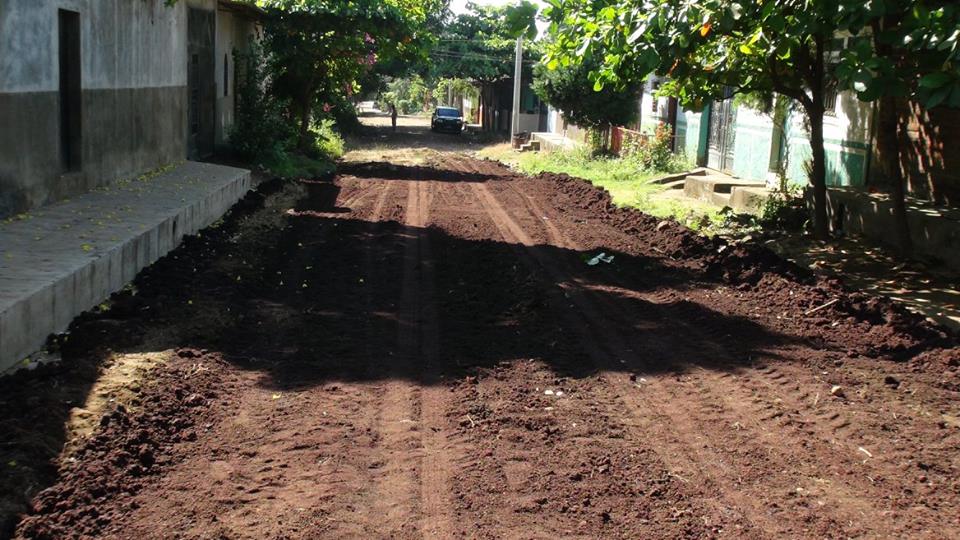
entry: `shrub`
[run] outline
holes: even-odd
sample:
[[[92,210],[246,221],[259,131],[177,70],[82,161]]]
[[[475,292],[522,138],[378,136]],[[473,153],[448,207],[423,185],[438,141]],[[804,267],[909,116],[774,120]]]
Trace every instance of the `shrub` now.
[[[230,145],[240,157],[255,163],[279,160],[285,152],[294,133],[283,114],[284,104],[279,102],[267,90],[268,78],[264,53],[262,47],[255,41],[246,51],[234,50],[233,55],[237,71],[236,84],[237,107],[235,121],[228,134]]]
[[[624,143],[623,155],[628,159],[636,163],[640,169],[651,172],[679,172],[688,169],[688,161],[683,154],[676,154],[672,151],[673,141],[672,131],[669,125],[661,122],[657,127],[652,137],[631,138]]]
[[[802,196],[802,188],[786,181],[786,176],[781,174],[780,187],[766,198],[758,216],[758,223],[765,229],[772,229],[786,231],[800,231],[809,219],[809,214]]]
[[[344,141],[340,134],[335,130],[335,122],[331,119],[325,119],[320,122],[316,129],[317,149],[320,155],[330,160],[335,160],[341,157],[344,153]]]

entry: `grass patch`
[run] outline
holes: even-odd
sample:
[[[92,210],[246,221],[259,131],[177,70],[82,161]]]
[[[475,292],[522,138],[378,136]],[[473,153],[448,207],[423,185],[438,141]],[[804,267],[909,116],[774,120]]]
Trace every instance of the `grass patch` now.
[[[263,166],[273,174],[283,179],[300,178],[319,178],[333,173],[336,169],[335,164],[326,157],[314,158],[299,154],[288,154],[284,153],[264,162]]]
[[[720,208],[709,204],[680,197],[676,190],[668,189],[654,181],[669,173],[644,171],[637,163],[629,159],[593,156],[586,150],[547,152],[515,152],[507,143],[486,148],[478,152],[479,156],[503,162],[526,174],[534,175],[543,172],[563,173],[586,180],[609,191],[615,205],[634,208],[656,217],[673,219],[693,229],[708,232],[711,227],[725,220]]]
[[[336,170],[335,161],[343,156],[345,151],[345,142],[341,135],[337,132],[333,120],[325,119],[311,129],[315,142],[315,146],[308,155],[294,151],[276,151],[263,158],[262,165],[273,174],[279,177],[287,179],[296,178],[314,178],[321,177],[331,174]]]

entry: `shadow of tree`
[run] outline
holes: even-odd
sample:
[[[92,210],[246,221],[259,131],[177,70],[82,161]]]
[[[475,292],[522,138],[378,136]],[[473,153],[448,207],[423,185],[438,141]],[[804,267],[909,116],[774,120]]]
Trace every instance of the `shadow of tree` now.
[[[17,459],[22,476],[7,476],[3,533],[13,529],[15,513],[24,508],[34,493],[55,479],[55,461],[67,436],[63,426],[73,407],[82,405],[110,352],[145,352],[181,348],[208,349],[242,369],[261,373],[263,386],[280,389],[298,388],[342,380],[371,381],[400,378],[428,385],[508,362],[536,359],[550,366],[561,377],[585,377],[603,370],[650,374],[683,370],[695,366],[725,371],[750,362],[751,352],[790,344],[794,340],[748,320],[714,311],[675,295],[708,279],[697,273],[663,265],[660,260],[615,252],[611,265],[588,266],[581,252],[547,244],[529,246],[432,227],[414,227],[394,221],[369,221],[349,216],[337,184],[323,179],[296,183],[269,182],[234,208],[221,225],[192,238],[135,278],[135,289],[114,295],[111,310],[86,314],[75,320],[63,348],[64,364],[0,381],[0,426],[4,435],[0,449],[0,466]],[[391,169],[399,192],[420,177],[453,182],[484,182],[485,177],[417,167]],[[418,328],[435,327],[435,354],[425,354],[429,338]],[[411,265],[404,263],[421,252],[427,245],[432,255]],[[416,338],[405,346],[399,336],[412,328]],[[410,270],[418,273],[418,280],[403,279]],[[150,331],[155,338],[147,344],[142,337]]]
[[[335,183],[313,182],[275,237],[258,239],[258,245],[237,245],[226,258],[246,257],[234,276],[188,252],[166,262],[175,267],[198,265],[205,268],[190,286],[175,287],[177,268],[158,269],[145,279],[139,296],[148,304],[188,306],[178,310],[194,323],[180,325],[180,333],[170,347],[191,347],[218,351],[240,367],[264,372],[263,384],[278,388],[302,387],[334,380],[375,380],[400,377],[426,384],[509,361],[537,358],[552,366],[562,376],[581,377],[602,369],[649,373],[681,370],[690,365],[726,370],[748,362],[753,351],[790,344],[792,338],[774,333],[749,319],[727,315],[681,299],[657,300],[708,279],[693,272],[664,267],[659,260],[615,252],[613,265],[588,266],[585,253],[546,244],[527,246],[490,239],[465,238],[436,227],[413,227],[393,221],[376,222],[340,217]],[[404,257],[412,238],[430,245],[432,282],[422,284],[413,294],[434,304],[440,353],[430,366],[423,363],[422,348],[406,351],[398,342],[398,328],[423,326],[425,315],[404,305]],[[425,168],[400,168],[397,176],[438,176]],[[204,313],[212,309],[222,317],[214,325]],[[448,175],[447,181],[474,181]],[[545,268],[536,261],[548,261],[556,268]]]
[[[343,174],[347,174],[363,178],[368,178],[398,180],[430,180],[448,182],[483,182],[498,177],[498,175],[477,172],[444,170],[439,172],[435,167],[412,165],[399,165],[386,162],[375,162],[353,163],[348,162],[340,165],[338,169]]]

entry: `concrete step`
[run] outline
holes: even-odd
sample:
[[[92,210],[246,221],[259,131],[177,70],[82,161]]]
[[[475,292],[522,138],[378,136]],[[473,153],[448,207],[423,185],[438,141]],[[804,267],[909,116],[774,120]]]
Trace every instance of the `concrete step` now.
[[[97,305],[131,281],[139,271],[178,246],[184,236],[194,234],[219,218],[251,188],[250,171],[204,163],[186,162],[168,171],[139,179],[119,182],[64,202],[35,210],[25,218],[0,225],[0,374],[43,347],[48,335],[63,332],[77,315]]]
[[[658,184],[672,184],[673,182],[685,180],[687,177],[698,176],[703,176],[707,174],[709,170],[705,168],[697,168],[690,171],[674,174],[670,174],[651,181],[651,183]]]
[[[762,209],[765,202],[768,197],[773,194],[773,190],[765,187],[753,187],[737,186],[732,188],[730,195],[730,206],[736,211],[742,213],[757,213]]]
[[[689,197],[710,202],[714,193],[722,193],[729,194],[734,187],[742,186],[745,187],[765,187],[765,182],[752,180],[743,180],[720,174],[721,173],[712,172],[702,176],[691,176],[686,178],[684,188],[685,194]]]
[[[521,152],[536,151],[540,151],[541,146],[539,141],[532,140],[523,144],[519,147],[519,151]]]
[[[661,184],[666,188],[670,189],[683,190],[686,182],[686,179],[680,179]]]
[[[731,206],[731,194],[727,193],[714,192],[710,194],[709,200],[707,201],[715,205],[723,207],[726,206]]]

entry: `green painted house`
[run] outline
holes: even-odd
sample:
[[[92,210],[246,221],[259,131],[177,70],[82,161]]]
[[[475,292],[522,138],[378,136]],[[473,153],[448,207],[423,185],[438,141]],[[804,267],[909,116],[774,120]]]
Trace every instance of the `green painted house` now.
[[[781,169],[791,182],[802,185],[807,183],[806,165],[810,157],[810,147],[805,117],[801,110],[781,109],[766,113],[738,104],[732,98],[713,103],[701,112],[682,111],[677,114],[677,136],[676,149],[683,152],[699,165],[723,171],[741,178],[777,182]],[[874,107],[861,103],[850,93],[842,92],[832,96],[828,103],[828,111],[824,126],[827,158],[827,184],[833,186],[865,186],[869,175]],[[642,131],[649,128],[642,122]]]

